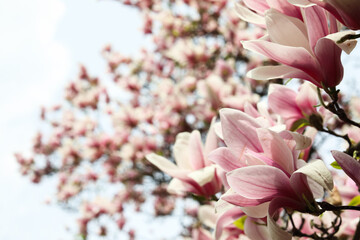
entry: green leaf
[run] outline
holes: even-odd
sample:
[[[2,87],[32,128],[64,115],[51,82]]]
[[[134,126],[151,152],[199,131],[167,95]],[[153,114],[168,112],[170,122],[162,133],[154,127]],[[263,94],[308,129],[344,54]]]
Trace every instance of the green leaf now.
[[[360,205],[360,195],[356,196],[350,201],[348,205],[351,206],[356,206]]]
[[[335,161],[330,164],[333,168],[341,170],[342,169],[340,165]]]
[[[292,126],[291,125],[290,131],[295,131],[303,127],[310,125],[308,121],[305,119],[300,119],[296,121],[295,121]]]
[[[246,215],[245,215],[241,217],[233,222],[233,223],[238,229],[243,230],[244,230],[244,224],[247,217]]]

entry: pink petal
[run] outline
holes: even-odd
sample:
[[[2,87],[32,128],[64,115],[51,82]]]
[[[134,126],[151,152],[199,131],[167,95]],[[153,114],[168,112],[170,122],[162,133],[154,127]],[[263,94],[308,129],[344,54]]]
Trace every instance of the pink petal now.
[[[337,18],[341,18],[337,11],[333,6],[326,2],[322,0],[291,0],[291,2],[304,1],[311,3],[309,5],[309,6],[313,6],[313,4],[315,4],[329,11],[333,15]]]
[[[360,162],[346,154],[342,152],[333,150],[335,151],[330,151],[337,162],[348,176],[356,183],[359,188],[360,188]]]
[[[190,239],[197,240],[211,240],[213,239],[210,232],[209,231],[204,229],[205,228],[195,228],[192,232],[192,238]]]
[[[327,15],[329,20],[328,19],[329,23],[329,33],[332,34],[336,33],[338,32],[340,27],[341,27],[337,20],[334,16],[335,15],[329,14]]]
[[[294,164],[292,152],[282,138],[276,133],[270,130],[266,129],[257,129],[258,136],[259,138],[264,151],[265,155],[281,166],[283,170],[290,174],[294,171]]]
[[[293,196],[294,199],[298,199],[300,201],[299,199],[303,199],[305,198],[308,202],[312,202],[314,201],[314,197],[311,190],[307,180],[307,177],[304,175],[299,173],[295,173],[291,176],[290,180],[292,188],[293,188],[296,195]],[[304,200],[303,200],[304,202],[306,201]]]
[[[233,154],[228,148],[224,147],[220,147],[209,154],[208,159],[213,162],[220,166],[224,171],[228,172],[244,166],[246,166],[246,165],[240,162],[240,158],[236,158]]]
[[[249,237],[251,239],[262,240],[266,240],[270,239],[270,236],[267,228],[262,220],[250,217],[248,217],[245,221],[244,227],[245,235]]]
[[[221,199],[233,205],[243,207],[252,207],[257,206],[264,203],[268,202],[272,199],[268,198],[258,199],[252,199],[246,198],[238,194],[226,194],[221,197]]]
[[[319,39],[329,34],[327,19],[325,13],[325,11],[321,8],[317,6],[312,6],[314,7],[309,7],[304,9],[305,22],[307,27],[310,46],[314,50],[316,44]]]
[[[332,14],[342,23],[346,26],[352,29],[356,30],[360,28],[359,19],[359,17],[360,7],[357,1],[330,0],[326,1],[314,0],[309,0],[312,2],[324,8],[330,12]]]
[[[256,153],[252,151],[248,150],[245,152],[242,159],[246,166],[259,165],[271,165],[271,163],[267,160],[269,160],[268,158],[264,159],[265,157],[260,153]]]
[[[257,25],[261,27],[265,28],[265,19],[261,16],[255,13],[246,7],[240,4],[236,4],[236,12],[237,12],[239,17],[243,20]]]
[[[270,8],[270,7],[267,3],[267,1],[261,0],[243,0],[246,6],[254,11],[259,13],[264,14],[264,12]]]
[[[318,98],[317,93],[313,85],[307,82],[306,82],[301,85],[299,92],[296,97],[296,103],[303,113],[310,115],[316,112],[316,110],[314,106],[318,104]]]
[[[302,16],[301,13],[300,8],[297,7],[291,4],[287,1],[279,0],[267,0],[268,3],[270,7],[271,8],[275,9],[284,14],[288,16],[290,16],[302,20]]]
[[[268,98],[269,106],[273,111],[277,113],[285,119],[285,120],[290,119],[299,119],[303,118],[301,111],[297,105],[296,100],[296,93],[292,90],[289,88],[282,85],[276,84],[271,84],[269,88],[269,94]]]
[[[310,51],[310,48],[307,36],[305,24],[300,20],[296,18],[290,17],[279,12],[273,9],[269,9],[266,13],[265,17],[267,29],[270,38],[272,42],[287,46],[302,47],[309,51]]]
[[[217,166],[213,164],[210,166],[207,167],[214,167],[215,169],[214,173],[214,177],[211,182],[208,183],[203,186],[203,188],[207,196],[211,196],[219,192],[223,187],[226,189],[227,189],[227,183],[224,182],[223,178],[225,178],[225,172]]]
[[[256,52],[285,65],[293,67],[298,69],[304,72],[309,75],[313,79],[304,79],[311,81],[316,80],[316,82],[312,82],[316,85],[320,87],[319,83],[323,78],[321,72],[321,68],[319,64],[315,58],[305,49],[301,47],[296,47],[286,46],[262,40],[255,40],[251,41],[247,41],[243,42],[243,47],[249,50]]]
[[[262,153],[253,152],[253,151],[247,149],[242,159],[242,160],[247,166],[256,165],[266,165],[275,167],[280,169],[282,168],[279,164],[269,157]]]
[[[283,131],[279,133],[279,134],[286,144],[291,151],[293,157],[294,169],[296,169],[296,166],[297,162],[300,152],[300,150],[308,149],[311,145],[312,143],[312,139],[304,135],[300,134],[296,132],[287,131]],[[305,131],[309,133],[309,128],[308,127]]]
[[[260,127],[258,123],[253,118],[242,112],[237,110],[231,109],[221,109],[220,112],[221,125],[225,143],[234,153],[236,157],[240,157],[243,152],[245,147],[258,152],[262,150],[261,146],[258,140],[256,132],[256,128]]]
[[[244,107],[244,112],[250,116],[254,118],[260,117],[261,116],[256,109],[251,103],[247,102],[245,102]]]
[[[310,76],[306,73],[298,69],[289,66],[283,65],[278,65],[276,66],[261,66],[253,69],[247,72],[246,76],[253,79],[258,80],[268,80],[280,78],[293,78],[306,79],[310,79],[311,83],[316,81]]]
[[[292,195],[293,193],[291,188],[289,179],[285,173],[277,168],[271,166],[261,165],[255,166],[250,166],[237,169],[227,174],[228,183],[233,190],[240,195],[246,198],[253,199],[258,199],[258,200],[271,198],[275,196],[283,196]]]
[[[215,235],[214,233],[215,237],[216,240],[220,239],[221,236],[224,228],[228,225],[233,224],[233,222],[243,216],[244,214],[241,209],[237,207],[233,207],[218,218],[216,222]]]
[[[315,47],[315,54],[318,60],[321,65],[323,70],[324,78],[323,82],[325,86],[329,87],[333,87],[338,85],[341,81],[343,76],[343,68],[340,57],[341,55],[341,49],[332,41],[326,38],[321,38],[317,43]]]

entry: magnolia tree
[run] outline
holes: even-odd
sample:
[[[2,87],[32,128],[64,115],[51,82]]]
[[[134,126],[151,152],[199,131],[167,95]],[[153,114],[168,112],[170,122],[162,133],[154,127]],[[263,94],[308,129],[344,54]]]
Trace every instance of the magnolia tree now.
[[[93,234],[108,235],[109,219],[116,223],[118,230],[126,232],[134,240],[141,228],[129,227],[124,209],[131,207],[140,212],[145,210],[143,203],[153,204],[153,215],[159,217],[171,215],[177,204],[192,199],[191,205],[181,204],[183,212],[191,221],[183,222],[184,230],[181,234],[184,238],[204,240],[211,239],[360,239],[360,162],[360,126],[358,122],[360,114],[357,98],[350,99],[351,92],[344,94],[337,87],[342,80],[344,71],[340,57],[343,51],[348,54],[354,49],[359,36],[355,31],[360,29],[360,2],[353,0],[245,0],[235,3],[224,0],[140,0],[124,0],[118,2],[138,9],[144,18],[143,33],[152,36],[153,44],[151,50],[142,49],[140,57],[127,57],[108,46],[104,48],[103,55],[108,63],[109,79],[100,79],[91,76],[85,67],[81,67],[77,79],[68,84],[65,90],[66,103],[42,109],[41,117],[44,121],[44,131],[36,135],[33,146],[33,156],[16,155],[22,173],[37,183],[52,175],[58,178],[57,200],[65,206],[79,209],[79,236],[85,239]],[[323,148],[318,137],[327,138],[338,138],[341,144],[333,144],[331,154],[323,154],[324,159],[318,154]],[[293,89],[281,84],[289,79],[298,83]],[[91,232],[91,223],[97,224],[98,231]]]

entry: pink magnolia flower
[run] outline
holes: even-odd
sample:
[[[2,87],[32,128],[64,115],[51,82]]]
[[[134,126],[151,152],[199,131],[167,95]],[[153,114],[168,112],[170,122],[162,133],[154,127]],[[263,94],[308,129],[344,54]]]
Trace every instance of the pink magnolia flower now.
[[[318,6],[322,7],[328,11],[336,17],[336,19],[349,28],[356,30],[360,29],[360,14],[359,16],[360,8],[360,3],[356,0],[292,0],[288,2],[292,2],[296,5],[304,6],[308,6],[313,4],[317,4]]]
[[[286,141],[278,134],[267,129],[260,129],[256,129],[264,152],[264,154],[253,154],[253,158],[259,162],[258,165],[246,166],[232,171],[227,174],[227,179],[230,186],[234,193],[223,196],[222,199],[236,205],[241,206],[248,216],[260,217],[266,214],[269,233],[272,239],[291,239],[291,234],[284,231],[276,224],[274,217],[280,208],[288,208],[302,212],[317,212],[317,206],[315,199],[323,195],[322,187],[330,191],[333,187],[332,177],[322,160],[318,160],[311,163],[307,164],[302,160],[298,160],[291,147],[287,144],[292,141]]]
[[[212,126],[211,125],[204,147],[201,141],[201,137],[199,131],[194,131],[191,133],[184,132],[177,135],[173,152],[176,165],[170,161],[159,155],[152,153],[147,155],[146,157],[151,163],[155,165],[161,170],[174,178],[170,183],[168,189],[170,193],[178,194],[182,195],[188,192],[203,196],[209,197],[212,196],[221,190],[222,182],[218,171],[215,165],[210,162],[207,158],[208,153],[217,147],[217,139]]]
[[[247,76],[254,79],[263,80],[278,78],[298,78],[307,80],[319,87],[333,87],[339,84],[343,76],[343,67],[340,60],[341,50],[340,46],[349,53],[356,46],[353,42],[349,45],[337,45],[336,40],[339,34],[334,35],[337,31],[337,27],[335,19],[331,16],[328,19],[324,10],[317,6],[304,8],[304,22],[298,19],[283,14],[273,9],[266,11],[265,20],[269,36],[268,40],[261,40],[247,41],[243,42],[244,48],[261,54],[282,64],[278,66],[265,66],[256,68],[248,72]],[[330,21],[330,28],[327,22]]]
[[[308,165],[302,160],[298,160],[298,156],[301,150],[307,148],[311,143],[310,139],[302,135],[286,131],[282,131],[278,133],[262,127],[269,127],[264,120],[260,118],[256,119],[251,117],[243,112],[231,109],[222,109],[220,113],[222,132],[222,136],[226,147],[222,147],[215,150],[209,155],[209,159],[217,163],[223,169],[228,172],[227,176],[230,186],[237,194],[242,196],[237,199],[236,205],[242,205],[240,201],[244,200],[244,206],[255,206],[265,202],[269,202],[271,199],[266,197],[258,199],[253,197],[248,198],[246,193],[241,194],[235,189],[240,189],[244,188],[245,192],[250,191],[256,194],[262,194],[267,191],[251,190],[252,183],[258,185],[258,181],[264,180],[264,184],[260,184],[259,188],[276,184],[276,181],[280,181],[284,191],[295,195],[300,194],[299,201],[303,198],[301,191],[296,194],[293,189],[300,188],[308,195],[309,201],[313,199],[311,191],[296,181],[303,173],[302,171],[312,167],[305,167],[311,165],[322,165],[324,168],[324,175],[330,180],[331,176],[322,162],[318,161]],[[234,199],[225,195],[224,199]],[[271,176],[275,177],[272,182],[268,180],[273,178]],[[290,181],[292,174],[294,179]],[[257,181],[252,178],[259,178]]]
[[[290,147],[295,143],[287,144],[294,141],[285,141],[279,134],[267,129],[260,129],[257,132],[264,151],[262,154],[254,153],[252,156],[254,161],[259,161],[256,165],[245,166],[234,170],[227,174],[227,179],[230,186],[235,193],[230,195],[224,196],[223,199],[228,201],[233,204],[244,207],[251,206],[257,206],[264,203],[270,202],[278,197],[288,199],[292,202],[296,202],[295,210],[304,212],[310,211],[314,203],[314,194],[318,197],[322,195],[322,191],[319,191],[319,185],[327,189],[332,189],[332,177],[322,161],[318,160],[311,163],[307,164],[302,160],[297,159],[298,152]]]
[[[279,232],[273,218],[279,208],[286,207],[302,212],[316,211],[317,205],[314,199],[323,195],[323,188],[332,190],[332,176],[322,161],[318,160],[308,164],[302,160],[298,160],[299,150],[307,148],[310,144],[309,139],[302,135],[286,131],[277,132],[264,128],[265,124],[260,125],[260,119],[255,119],[239,111],[228,109],[222,109],[220,113],[223,139],[227,147],[219,148],[212,152],[209,158],[221,166],[227,172],[227,179],[230,189],[220,199],[240,207],[249,217],[260,218],[267,216],[270,233]]]

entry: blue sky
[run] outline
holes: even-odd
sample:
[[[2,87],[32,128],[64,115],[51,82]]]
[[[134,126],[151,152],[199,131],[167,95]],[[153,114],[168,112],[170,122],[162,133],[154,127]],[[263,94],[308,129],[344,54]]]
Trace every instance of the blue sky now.
[[[74,1],[66,0],[13,0],[11,1],[0,1],[0,103],[0,188],[1,192],[0,203],[0,239],[12,240],[23,239],[31,240],[66,239],[72,239],[73,235],[65,230],[65,226],[72,226],[74,222],[74,216],[53,205],[49,206],[44,204],[45,200],[54,196],[55,190],[55,181],[47,181],[39,185],[33,185],[26,179],[21,177],[18,171],[18,167],[13,157],[13,152],[29,150],[31,146],[31,139],[40,125],[39,116],[40,105],[48,106],[61,100],[65,83],[76,76],[79,63],[85,64],[93,75],[104,75],[106,70],[105,63],[99,53],[105,44],[110,43],[117,49],[124,53],[135,53],[139,47],[145,44],[143,37],[139,30],[141,26],[141,20],[135,11],[124,7],[118,3],[109,1],[79,0]]]

